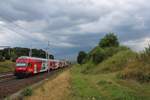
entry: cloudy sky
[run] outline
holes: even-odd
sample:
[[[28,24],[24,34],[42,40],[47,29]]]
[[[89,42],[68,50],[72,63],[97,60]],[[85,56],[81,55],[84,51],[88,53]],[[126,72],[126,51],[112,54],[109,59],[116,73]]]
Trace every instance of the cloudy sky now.
[[[88,51],[97,44],[100,39],[104,35],[109,32],[113,32],[117,34],[122,45],[126,45],[137,51],[142,50],[150,41],[150,3],[146,0],[1,0],[0,3],[0,45],[3,46],[5,45],[14,47],[18,46],[25,47],[42,48],[46,48],[47,44],[47,41],[50,41],[50,48],[49,52],[55,54],[56,58],[68,58],[74,59],[79,51],[82,50]]]

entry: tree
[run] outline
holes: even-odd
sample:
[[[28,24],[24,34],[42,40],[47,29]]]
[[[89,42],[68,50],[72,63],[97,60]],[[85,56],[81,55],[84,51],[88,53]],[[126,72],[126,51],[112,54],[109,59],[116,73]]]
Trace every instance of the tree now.
[[[5,61],[5,56],[4,58],[1,54],[0,56],[0,62]]]
[[[12,48],[5,48],[3,51],[3,56],[4,56],[6,60],[10,60],[11,56],[10,55],[10,49]]]
[[[13,48],[6,48],[2,50],[0,50],[0,60],[2,61],[6,59],[6,60],[10,60],[15,61],[18,57],[23,56],[29,56],[30,49],[29,48],[15,47]],[[41,49],[35,49],[37,48],[33,49],[32,50],[32,57],[46,58],[46,52],[45,51]],[[50,55],[49,56],[50,59],[54,59],[54,57],[52,54]]]
[[[54,59],[54,56],[50,54],[49,57],[50,59]]]
[[[117,36],[113,33],[108,33],[110,34],[107,34],[104,36],[105,37],[101,39],[99,43],[99,46],[103,48],[106,47],[115,47],[119,46],[119,42]]]
[[[14,63],[18,57],[17,56],[16,52],[13,51],[15,50],[11,50],[11,59]]]
[[[92,61],[96,64],[100,63],[101,62],[105,59],[107,54],[106,54],[104,49],[99,47],[96,47],[94,51],[91,53]]]
[[[84,60],[85,59],[87,55],[84,51],[80,51],[77,58],[77,61],[79,64],[83,64]]]

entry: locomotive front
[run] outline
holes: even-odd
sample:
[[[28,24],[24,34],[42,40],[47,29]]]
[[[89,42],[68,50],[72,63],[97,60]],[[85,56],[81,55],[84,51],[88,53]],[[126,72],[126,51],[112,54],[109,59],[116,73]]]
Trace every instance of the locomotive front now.
[[[17,59],[16,62],[15,70],[14,75],[19,78],[31,75],[32,74],[32,70],[29,71],[29,67],[28,69],[29,63],[29,59],[23,58],[21,57]]]

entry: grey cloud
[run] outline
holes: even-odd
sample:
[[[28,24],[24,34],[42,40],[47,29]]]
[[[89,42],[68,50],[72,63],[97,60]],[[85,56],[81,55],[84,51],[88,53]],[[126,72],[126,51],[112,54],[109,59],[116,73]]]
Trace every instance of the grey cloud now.
[[[147,0],[139,0],[135,1],[127,0],[111,0],[113,1],[105,0],[100,0],[102,1],[94,0],[37,0],[4,0],[6,1],[1,1],[0,6],[0,21],[7,23],[4,27],[0,26],[1,28],[5,27],[5,30],[0,32],[0,38],[6,38],[8,34],[13,34],[15,37],[10,37],[6,39],[1,40],[1,44],[4,43],[14,46],[25,46],[30,47],[28,46],[32,45],[27,43],[33,43],[34,47],[41,48],[45,48],[48,39],[51,43],[51,51],[59,58],[65,57],[69,55],[74,58],[79,50],[83,50],[88,51],[98,43],[100,38],[102,38],[105,34],[109,32],[113,32],[117,33],[117,34],[120,39],[121,43],[125,43],[127,44],[131,43],[130,41],[144,40],[146,37],[150,38],[150,18],[149,20],[150,15],[149,13],[150,7]],[[10,28],[12,29],[10,32]],[[4,33],[3,36],[1,34]],[[4,40],[9,40],[7,41]]]

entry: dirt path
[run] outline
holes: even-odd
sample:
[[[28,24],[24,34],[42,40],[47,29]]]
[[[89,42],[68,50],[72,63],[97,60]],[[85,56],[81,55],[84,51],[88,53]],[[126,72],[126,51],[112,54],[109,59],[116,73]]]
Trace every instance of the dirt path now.
[[[70,90],[70,71],[68,70],[66,70],[54,79],[53,80],[49,80],[40,87],[39,87],[33,91],[33,95],[30,97],[26,97],[25,100],[67,100],[68,97],[70,93],[69,88]]]

